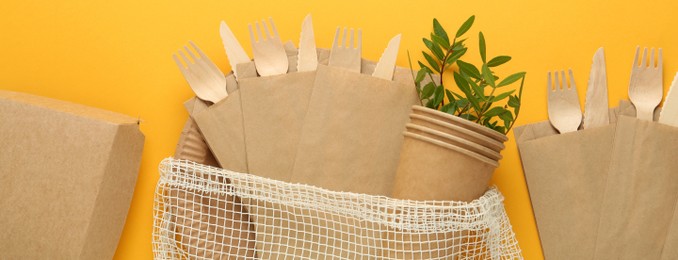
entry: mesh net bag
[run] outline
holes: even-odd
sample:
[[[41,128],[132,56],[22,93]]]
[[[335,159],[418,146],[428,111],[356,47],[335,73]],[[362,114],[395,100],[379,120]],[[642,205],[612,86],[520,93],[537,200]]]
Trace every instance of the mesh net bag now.
[[[503,197],[494,187],[480,198],[472,202],[399,200],[381,196],[332,191],[308,185],[288,183],[202,165],[188,161],[167,158],[160,165],[160,179],[156,187],[154,211],[153,248],[156,259],[522,259],[521,253],[503,206]]]

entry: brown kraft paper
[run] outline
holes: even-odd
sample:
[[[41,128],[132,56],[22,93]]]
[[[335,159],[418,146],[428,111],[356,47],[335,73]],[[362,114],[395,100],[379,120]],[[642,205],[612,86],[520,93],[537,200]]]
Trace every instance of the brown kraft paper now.
[[[376,195],[390,195],[398,162],[400,147],[403,141],[402,134],[412,105],[419,102],[413,84],[376,78],[369,75],[351,72],[346,69],[319,65],[297,153],[291,182],[303,183],[338,191],[346,191]],[[409,69],[396,70],[396,74],[407,73],[411,75]]]
[[[654,122],[645,121],[629,117],[619,117],[617,123],[615,145],[606,186],[598,230],[595,255],[595,259],[660,259],[678,196],[678,161],[673,151],[678,145],[678,129]],[[667,244],[668,248],[678,246]]]
[[[241,77],[239,82],[241,91],[242,112],[244,120],[245,144],[247,148],[247,161],[249,173],[277,180],[286,181],[290,180],[296,152],[313,87],[316,71],[296,72],[297,50],[288,45],[286,49],[289,60],[290,70],[287,74],[264,77]],[[326,50],[319,50],[320,63],[326,63],[328,55]]]
[[[593,255],[595,248],[596,231],[599,223],[600,212],[611,155],[614,140],[615,124],[564,134],[558,134],[548,121],[545,121],[515,128],[514,132],[520,155],[544,254],[546,259],[590,259]],[[611,120],[615,120],[617,108],[610,111]]]
[[[140,166],[144,137],[139,128],[138,119],[103,110],[37,96],[0,90],[0,175],[0,259],[109,259],[113,258],[128,212]]]

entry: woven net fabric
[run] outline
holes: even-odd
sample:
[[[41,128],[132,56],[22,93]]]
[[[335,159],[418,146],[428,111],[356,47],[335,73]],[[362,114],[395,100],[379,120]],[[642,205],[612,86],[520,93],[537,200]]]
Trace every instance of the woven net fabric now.
[[[504,208],[502,195],[493,187],[483,196],[473,202],[400,200],[381,196],[332,191],[303,184],[294,184],[211,167],[187,161],[168,158],[160,163],[160,179],[156,187],[154,209],[153,249],[156,259],[523,259]]]

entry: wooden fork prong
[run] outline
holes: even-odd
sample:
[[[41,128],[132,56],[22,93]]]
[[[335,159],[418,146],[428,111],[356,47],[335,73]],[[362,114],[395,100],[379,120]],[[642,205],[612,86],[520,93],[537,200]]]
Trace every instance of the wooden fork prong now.
[[[358,33],[357,41],[357,45],[355,46],[356,50],[357,48],[361,48],[362,44],[362,31],[361,29],[357,29],[357,35]]]
[[[648,66],[647,61],[647,47],[644,47],[643,49],[643,53],[640,66],[642,68],[644,68]]]
[[[639,66],[640,60],[639,62],[639,58],[640,46],[637,46],[634,58],[633,66],[632,69],[634,69]]]
[[[259,33],[265,37],[266,38],[263,38],[267,40],[271,38],[271,33],[269,29],[268,25],[265,20],[262,20],[261,23],[263,27],[263,33]]]
[[[252,24],[248,24],[248,28],[250,36],[250,38],[252,43],[256,43],[252,26]]]
[[[198,59],[193,52],[194,51],[192,51],[187,47],[189,46],[184,46],[185,52],[189,54],[190,55],[192,60],[193,60],[193,63],[197,63]]]
[[[269,37],[274,38],[279,38],[279,35],[277,29],[273,20],[272,17],[269,17],[269,20],[271,28],[271,35],[270,33]]]
[[[346,43],[347,39],[347,35],[348,29],[347,27],[344,28],[344,32],[343,34],[341,47],[345,48],[347,47]]]
[[[552,80],[551,73],[550,70],[547,74],[547,84],[549,95],[551,94],[549,93],[554,91],[552,84]]]
[[[658,55],[657,66],[656,68],[661,70],[663,67],[663,52],[662,48],[658,48]]]
[[[255,22],[256,29],[257,33],[258,40],[261,41],[265,40],[267,38],[264,38],[264,34],[262,33],[261,24],[260,22]],[[265,21],[263,21],[264,23],[264,27],[265,25]]]
[[[192,63],[192,61],[191,63],[187,56],[185,56],[184,52],[182,52],[181,50],[179,51],[178,52],[183,61],[189,69],[190,67]]]
[[[337,27],[333,43],[332,47],[333,49],[338,47],[339,42],[340,30],[342,28],[338,27]]]
[[[189,43],[192,47],[198,54],[198,57],[199,55],[201,59],[204,59],[208,57],[204,54],[204,53],[196,44],[191,41],[189,41]]]
[[[346,46],[347,47],[351,48],[355,48],[355,30],[352,28],[350,28],[350,45]]]
[[[576,90],[576,86],[573,74],[572,69],[570,69],[568,70],[570,78],[569,84],[569,88],[568,89],[572,90]]]
[[[555,91],[559,91],[561,90],[561,86],[560,82],[561,83],[559,75],[559,71],[556,71],[554,72],[555,76],[555,82],[554,80],[555,86]]]
[[[651,48],[650,62],[648,67],[652,68],[656,68],[655,63],[655,48]]]

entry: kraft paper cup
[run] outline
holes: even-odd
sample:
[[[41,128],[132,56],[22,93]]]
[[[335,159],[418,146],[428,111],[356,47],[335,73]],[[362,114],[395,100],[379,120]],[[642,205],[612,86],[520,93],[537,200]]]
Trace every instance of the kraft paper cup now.
[[[479,154],[449,144],[442,141],[408,132],[404,132],[405,139],[401,149],[401,156],[394,183],[392,197],[400,199],[421,200],[446,200],[471,201],[478,198],[484,194],[494,171],[499,166],[497,162]]]
[[[493,151],[500,152],[505,148],[505,145],[501,142],[473,131],[430,117],[414,114],[410,114],[410,123],[435,130],[464,139],[483,146],[492,149]]]
[[[497,152],[493,150],[483,146],[462,138],[444,133],[430,128],[409,123],[406,126],[407,133],[408,132],[416,134],[426,137],[441,141],[460,148],[465,149],[483,156],[495,161],[502,159],[502,155]]]
[[[476,132],[485,136],[489,137],[502,143],[508,140],[507,136],[491,129],[471,121],[452,115],[436,110],[428,108],[421,106],[416,105],[412,107],[413,111],[413,114],[420,115],[433,118],[454,125]]]

